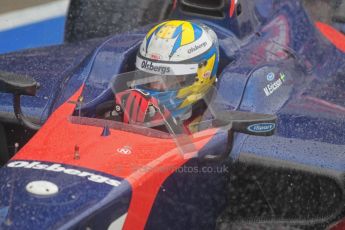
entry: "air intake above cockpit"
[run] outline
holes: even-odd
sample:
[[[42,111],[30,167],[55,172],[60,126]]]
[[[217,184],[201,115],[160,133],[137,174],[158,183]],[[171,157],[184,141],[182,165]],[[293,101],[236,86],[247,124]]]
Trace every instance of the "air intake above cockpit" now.
[[[180,8],[182,12],[196,14],[206,16],[220,18],[224,18],[225,16],[225,10],[224,12],[225,6],[225,1],[223,0],[181,0],[180,4],[181,4]]]

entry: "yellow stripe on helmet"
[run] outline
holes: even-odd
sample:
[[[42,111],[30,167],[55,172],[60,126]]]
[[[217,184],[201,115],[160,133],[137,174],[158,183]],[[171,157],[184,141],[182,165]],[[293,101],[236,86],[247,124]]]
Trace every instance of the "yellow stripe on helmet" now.
[[[169,21],[167,24],[167,25],[177,27],[185,23],[185,21],[177,20],[171,20],[173,21]]]
[[[195,39],[194,33],[194,29],[191,23],[189,22],[184,22],[182,26],[182,31],[191,31],[187,33],[182,33],[182,35],[181,46],[186,45],[192,43]]]
[[[172,38],[174,33],[177,28],[177,27],[169,25],[165,25],[158,31],[157,36],[158,37],[162,39],[170,39]]]
[[[152,28],[147,34],[146,37],[147,40],[157,29],[158,28],[163,25],[167,23],[168,22],[165,22],[161,23]]]
[[[189,105],[194,103],[199,100],[201,100],[212,85],[214,84],[216,77],[211,75],[216,59],[216,54],[213,54],[207,61],[207,62],[206,66],[199,67],[198,69],[196,78],[198,78],[198,81],[194,82],[195,83],[191,85],[181,89],[178,91],[177,98],[186,98],[181,104],[178,108],[183,108]]]

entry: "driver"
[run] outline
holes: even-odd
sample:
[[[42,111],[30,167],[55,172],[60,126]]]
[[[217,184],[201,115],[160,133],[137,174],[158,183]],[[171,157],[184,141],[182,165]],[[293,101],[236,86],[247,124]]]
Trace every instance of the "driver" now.
[[[214,31],[205,25],[199,23],[187,21],[173,20],[161,23],[150,30],[145,37],[141,45],[136,58],[136,68],[135,79],[132,81],[130,95],[121,93],[116,95],[116,100],[125,115],[124,122],[142,122],[153,121],[162,116],[172,116],[175,122],[187,124],[191,124],[199,119],[205,110],[204,98],[216,81],[216,77],[219,60],[219,48],[217,36]],[[144,115],[139,115],[144,112]]]

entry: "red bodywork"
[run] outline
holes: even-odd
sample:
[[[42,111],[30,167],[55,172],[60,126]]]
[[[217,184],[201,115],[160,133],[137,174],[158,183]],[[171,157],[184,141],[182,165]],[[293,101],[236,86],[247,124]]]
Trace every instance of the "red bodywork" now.
[[[15,156],[13,160],[45,161],[81,167],[88,169],[94,170],[125,179],[131,184],[132,190],[132,196],[124,229],[143,229],[147,220],[152,206],[160,187],[167,177],[188,161],[179,151],[173,138],[162,138],[150,137],[135,133],[112,129],[109,136],[102,136],[102,127],[74,124],[69,119],[75,109],[75,105],[70,103],[66,102],[53,113],[46,123],[36,135]],[[188,155],[196,154],[213,136],[218,131],[215,129],[211,129],[189,136],[195,151]],[[130,146],[131,149],[130,154],[124,154],[119,150],[124,146]],[[81,93],[81,89],[70,98],[71,101],[76,101]],[[75,147],[79,146],[79,159],[75,159]]]

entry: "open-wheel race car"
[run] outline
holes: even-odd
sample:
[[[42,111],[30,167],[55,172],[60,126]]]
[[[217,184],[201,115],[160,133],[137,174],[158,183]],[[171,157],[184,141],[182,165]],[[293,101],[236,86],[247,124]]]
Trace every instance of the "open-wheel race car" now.
[[[345,229],[345,34],[345,1],[273,0],[204,0],[148,1],[139,9],[106,8],[106,2],[116,5],[116,1],[99,1],[95,4],[104,15],[110,14],[120,20],[106,25],[100,24],[100,33],[90,30],[94,26],[86,22],[82,27],[81,17],[98,11],[91,3],[72,2],[67,27],[66,44],[6,54],[0,56],[0,210],[0,229],[341,229]],[[129,19],[135,11],[138,19],[129,22],[130,32],[111,31],[111,27],[127,30],[119,11]],[[181,61],[183,52],[191,55],[191,62]],[[164,62],[166,50],[173,49],[166,55],[173,63]],[[117,4],[134,5],[135,1],[128,0]],[[141,25],[153,21],[163,19],[159,24]],[[145,59],[150,47],[156,50],[150,54],[150,59]],[[100,38],[94,38],[111,32],[118,33]],[[193,38],[183,35],[192,30]],[[203,49],[208,56],[198,55]],[[161,41],[157,47],[149,44]]]

